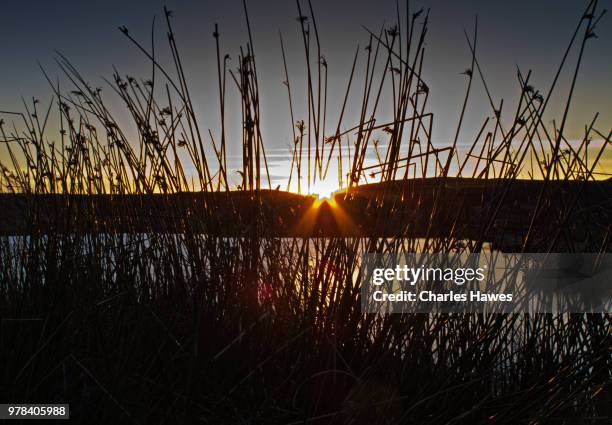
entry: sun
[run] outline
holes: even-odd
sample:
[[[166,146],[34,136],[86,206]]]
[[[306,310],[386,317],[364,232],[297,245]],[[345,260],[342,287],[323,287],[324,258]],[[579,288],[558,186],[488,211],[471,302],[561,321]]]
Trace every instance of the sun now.
[[[312,184],[310,188],[310,193],[317,196],[321,200],[323,199],[332,200],[334,193],[339,190],[337,185],[328,180],[318,180]]]

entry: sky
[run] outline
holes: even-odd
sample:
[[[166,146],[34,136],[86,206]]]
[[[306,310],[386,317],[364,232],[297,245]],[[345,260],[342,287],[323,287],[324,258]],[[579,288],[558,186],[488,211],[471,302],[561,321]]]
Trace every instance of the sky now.
[[[22,110],[22,99],[40,98],[42,102],[49,101],[51,92],[39,67],[39,62],[52,77],[61,74],[54,60],[56,50],[65,55],[94,86],[104,85],[103,78],[110,78],[115,66],[120,72],[146,78],[150,73],[150,64],[116,28],[125,25],[137,39],[149,42],[154,15],[156,20],[156,40],[160,55],[164,55],[165,32],[162,22],[164,3],[172,10],[177,41],[184,61],[196,111],[205,128],[218,129],[217,81],[213,31],[215,22],[219,24],[221,49],[234,59],[247,38],[242,0],[206,1],[169,0],[91,1],[42,1],[24,0],[3,2],[3,20],[0,30],[2,62],[0,66],[0,110]],[[478,15],[478,58],[494,99],[503,99],[512,111],[520,91],[516,76],[517,65],[524,72],[532,69],[532,84],[543,92],[547,90],[575,26],[587,3],[583,1],[529,0],[506,1],[476,0],[411,1],[410,9],[430,8],[430,21],[423,75],[430,88],[430,110],[435,113],[434,143],[447,145],[452,139],[465,89],[465,76],[459,74],[470,64],[471,56],[463,31],[471,33]],[[292,138],[278,32],[283,34],[291,79],[297,99],[301,89],[305,93],[304,58],[295,2],[286,0],[249,0],[248,4],[260,83],[263,137],[278,165],[289,160],[288,148]],[[339,112],[355,49],[368,43],[367,27],[374,31],[396,22],[395,0],[312,0],[324,54],[329,65],[330,99],[328,107],[332,116]],[[612,125],[612,20],[606,15],[597,28],[597,38],[588,43],[578,81],[567,132],[569,138],[580,138],[595,113],[600,112],[598,128],[607,133]],[[468,107],[468,116],[459,143],[471,141],[485,116],[492,115],[481,85],[476,85]],[[239,104],[234,90],[228,97],[228,121],[240,120]],[[230,153],[235,156],[239,149],[239,134],[230,132]],[[552,102],[548,117],[560,119],[563,104]],[[568,92],[568,76],[561,79],[560,99]],[[288,169],[279,166],[275,178],[281,179]],[[610,8],[612,0],[600,0],[600,9]],[[303,104],[296,107],[298,118],[305,118]],[[357,111],[349,101],[349,114]],[[358,63],[362,65],[366,57],[362,54]]]

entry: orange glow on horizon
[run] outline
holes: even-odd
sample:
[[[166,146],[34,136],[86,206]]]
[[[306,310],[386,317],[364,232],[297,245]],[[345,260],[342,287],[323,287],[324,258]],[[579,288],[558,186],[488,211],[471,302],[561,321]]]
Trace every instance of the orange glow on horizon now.
[[[337,183],[335,184],[328,180],[316,180],[311,186],[309,192],[313,195],[317,196],[318,199],[326,199],[329,201],[333,201],[333,195],[340,190]]]
[[[296,228],[296,232],[305,236],[318,236],[323,235],[333,229],[332,233],[347,236],[356,236],[360,234],[358,228],[348,214],[344,211],[342,207],[334,198],[332,193],[329,199],[320,195],[311,195],[314,199],[312,204],[301,218]]]

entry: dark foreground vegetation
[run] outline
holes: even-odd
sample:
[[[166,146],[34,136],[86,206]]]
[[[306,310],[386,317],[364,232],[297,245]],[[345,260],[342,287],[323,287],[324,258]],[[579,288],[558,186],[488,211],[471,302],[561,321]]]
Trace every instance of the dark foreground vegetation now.
[[[303,98],[293,93],[287,76],[288,101],[307,101],[309,120],[290,115],[294,135],[290,176],[304,186],[323,178],[338,164],[338,181],[348,192],[327,204],[271,190],[260,126],[259,96],[252,38],[241,51],[238,70],[228,71],[217,46],[221,129],[205,138],[192,107],[169,11],[165,14],[175,70],[168,70],[124,28],[120,29],[153,64],[154,74],[145,81],[116,74],[110,86],[123,101],[138,133],[132,141],[102,101],[101,90],[90,86],[65,57],[57,60],[71,87],[65,92],[51,79],[62,143],[48,142],[47,114],[35,98],[25,114],[6,114],[16,125],[3,121],[2,206],[0,249],[0,399],[4,402],[68,402],[74,423],[114,423],[298,424],[611,423],[611,318],[609,314],[475,315],[363,315],[359,299],[361,255],[367,252],[479,252],[488,246],[520,252],[611,252],[610,185],[599,162],[610,146],[610,133],[598,129],[597,116],[586,126],[584,140],[570,141],[563,136],[575,84],[570,86],[564,115],[551,130],[543,116],[560,74],[568,69],[574,81],[601,14],[592,0],[581,15],[549,90],[542,92],[529,84],[530,73],[517,72],[520,94],[513,121],[501,123],[502,101],[489,97],[492,112],[471,144],[459,144],[461,126],[472,84],[487,84],[476,54],[477,31],[467,39],[472,55],[455,139],[440,149],[431,142],[432,114],[427,112],[428,87],[422,70],[428,12],[406,10],[406,18],[369,34],[368,49],[356,53],[365,56],[362,109],[356,125],[347,124],[342,108],[335,131],[325,134],[326,68],[310,3],[298,2],[298,25],[303,37],[309,89]],[[235,83],[242,101],[242,164],[239,187],[231,187],[227,161],[224,113],[226,77]],[[387,123],[376,115],[381,88],[393,88],[393,120]],[[319,237],[320,213],[330,218],[331,237]],[[283,235],[284,217],[300,226],[300,233]],[[366,165],[366,152],[376,151],[377,162]],[[577,62],[569,66],[568,52],[579,51]],[[351,157],[342,159],[343,146],[351,146]],[[197,171],[188,176],[185,163]],[[379,130],[383,141],[373,139]]]

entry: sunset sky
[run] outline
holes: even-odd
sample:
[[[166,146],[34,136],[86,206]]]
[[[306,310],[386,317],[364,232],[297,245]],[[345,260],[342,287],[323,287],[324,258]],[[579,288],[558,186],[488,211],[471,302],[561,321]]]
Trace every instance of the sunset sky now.
[[[237,59],[240,46],[247,43],[247,35],[241,1],[146,1],[140,0],[87,2],[70,0],[61,2],[41,1],[4,2],[0,32],[2,59],[0,86],[0,110],[23,110],[21,98],[40,98],[43,104],[50,101],[50,91],[38,66],[38,60],[52,76],[60,74],[53,60],[55,48],[67,57],[93,85],[105,87],[102,77],[110,78],[115,65],[120,72],[147,79],[150,73],[150,64],[118,30],[124,24],[136,38],[148,44],[153,17],[157,16],[156,42],[161,56],[168,53],[162,18],[164,3],[173,11],[177,40],[183,56],[196,110],[205,128],[218,129],[217,79],[213,33],[214,23],[219,23],[222,51]],[[515,74],[518,65],[524,73],[532,69],[532,85],[546,93],[572,33],[587,3],[583,1],[433,1],[410,2],[413,12],[424,6],[430,8],[430,27],[425,55],[424,76],[431,90],[430,110],[436,114],[433,141],[440,145],[448,143],[454,131],[465,89],[465,76],[459,74],[469,65],[471,56],[462,31],[472,33],[476,14],[479,22],[478,57],[493,96],[497,100],[504,98],[512,114],[520,91]],[[276,179],[282,179],[284,161],[288,161],[291,132],[278,31],[283,34],[289,65],[289,76],[294,87],[297,118],[305,118],[305,100],[300,103],[300,93],[305,94],[304,58],[295,2],[280,0],[248,1],[261,90],[263,136],[270,155],[278,165]],[[368,35],[362,26],[378,31],[383,23],[396,23],[395,0],[312,0],[321,38],[323,52],[329,65],[330,90],[329,94],[330,128],[334,128],[356,46],[367,45]],[[598,38],[588,43],[567,128],[568,138],[581,138],[586,123],[599,111],[598,128],[607,133],[612,125],[612,19],[606,15],[596,30]],[[492,115],[481,84],[475,84],[461,141],[470,143],[484,117]],[[228,122],[240,122],[240,106],[234,85],[228,83]],[[239,148],[239,127],[230,131],[230,153],[236,155]],[[559,119],[564,106],[554,98],[547,117]],[[570,78],[566,75],[561,81],[557,99],[563,99],[567,93]],[[612,0],[602,0],[599,9],[610,8]],[[357,69],[363,69],[365,57],[362,53]],[[107,89],[108,102],[113,105],[112,93]],[[358,110],[349,107],[349,118]],[[356,82],[364,75],[358,70]],[[359,94],[356,90],[354,98],[358,104]]]

